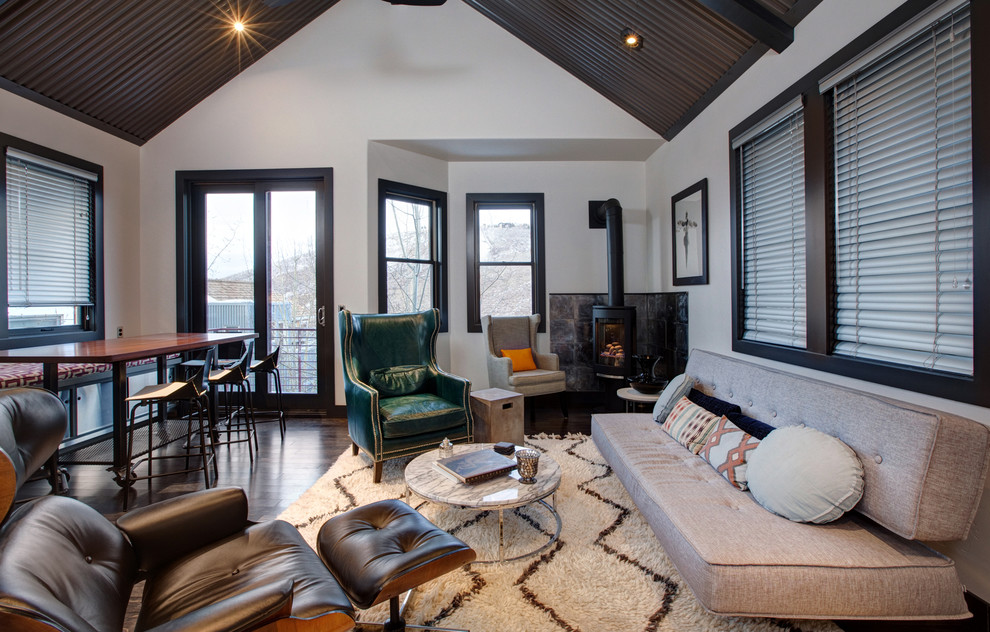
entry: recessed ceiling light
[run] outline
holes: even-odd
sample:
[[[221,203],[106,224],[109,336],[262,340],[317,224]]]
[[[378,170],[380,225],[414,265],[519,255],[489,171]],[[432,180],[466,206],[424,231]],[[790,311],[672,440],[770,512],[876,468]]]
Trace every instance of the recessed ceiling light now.
[[[642,36],[630,28],[626,28],[621,32],[622,41],[625,46],[632,49],[637,49],[641,48],[643,44],[643,40]]]
[[[239,32],[243,32],[245,29],[245,25],[240,21],[236,21],[232,24],[232,28],[236,31]]]

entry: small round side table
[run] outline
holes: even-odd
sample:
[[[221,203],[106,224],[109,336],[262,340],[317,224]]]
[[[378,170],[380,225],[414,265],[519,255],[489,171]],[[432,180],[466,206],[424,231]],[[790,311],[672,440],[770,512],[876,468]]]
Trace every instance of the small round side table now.
[[[625,401],[625,412],[634,412],[637,404],[654,404],[659,398],[660,392],[653,394],[648,394],[642,393],[630,387],[626,387],[618,390],[616,394],[621,399]]]

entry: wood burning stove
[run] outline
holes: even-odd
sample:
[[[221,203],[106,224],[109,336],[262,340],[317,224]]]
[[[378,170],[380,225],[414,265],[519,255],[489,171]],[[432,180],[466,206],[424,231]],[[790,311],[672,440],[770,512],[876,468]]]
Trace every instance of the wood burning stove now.
[[[636,327],[636,306],[624,306],[624,282],[621,207],[618,201],[613,198],[603,203],[598,212],[605,217],[607,237],[608,269],[608,306],[593,306],[594,370],[600,376],[626,377],[632,374],[632,357],[635,353]]]
[[[633,355],[635,354],[636,326],[636,306],[593,306],[594,358],[594,369],[597,375],[624,377],[632,374]]]

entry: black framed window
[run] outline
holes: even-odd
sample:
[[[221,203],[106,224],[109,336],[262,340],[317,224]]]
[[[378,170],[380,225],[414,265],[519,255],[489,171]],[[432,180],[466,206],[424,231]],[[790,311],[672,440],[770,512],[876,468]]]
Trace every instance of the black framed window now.
[[[436,307],[441,313],[441,331],[447,331],[447,287],[446,256],[447,250],[446,193],[425,188],[381,179],[379,185],[379,313],[402,313],[415,312]]]
[[[481,315],[504,316],[541,314],[540,331],[545,331],[546,306],[544,214],[544,197],[542,193],[521,194],[467,194],[468,287],[468,332],[481,332]]]
[[[730,132],[733,230],[733,348],[737,351],[984,406],[990,403],[990,353],[975,342],[990,331],[986,295],[975,281],[990,271],[987,255],[973,245],[990,240],[990,220],[973,211],[990,202],[980,160],[989,141],[986,120],[987,88],[971,81],[984,67],[988,42],[981,41],[979,24],[987,24],[986,8],[964,2],[928,2],[911,0]],[[806,338],[804,346],[752,335],[754,321],[748,309],[752,282],[750,249],[754,238],[747,212],[755,180],[745,162],[748,145],[789,117],[803,121],[803,160],[780,161],[769,198],[784,200],[779,216],[804,217],[806,234],[793,240],[804,247]],[[788,170],[803,170],[804,195],[794,197]],[[796,99],[801,106],[766,123]]]
[[[10,136],[0,134],[5,162],[3,177],[5,252],[2,280],[5,309],[0,312],[0,330],[5,348],[103,338],[102,248],[102,168],[98,165]]]

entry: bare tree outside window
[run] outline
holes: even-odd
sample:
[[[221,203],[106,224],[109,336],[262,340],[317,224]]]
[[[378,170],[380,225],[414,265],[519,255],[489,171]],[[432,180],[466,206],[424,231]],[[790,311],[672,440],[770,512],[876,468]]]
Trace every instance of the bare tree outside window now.
[[[279,348],[284,390],[290,393],[317,393],[317,327],[315,230],[316,196],[313,190],[273,191],[269,194],[269,229],[267,285],[268,343],[270,349]],[[255,313],[255,278],[255,257],[254,193],[210,193],[206,195],[207,263],[207,330],[212,331],[256,331]]]
[[[532,207],[480,207],[478,211],[480,276],[479,281],[480,311],[481,315],[505,316],[528,315],[534,312],[533,299],[533,234]]]
[[[380,179],[378,212],[379,230],[378,308],[380,313],[410,313],[436,308],[440,314],[440,332],[447,332],[447,234],[446,218],[447,196],[445,192],[403,183]]]
[[[254,246],[253,193],[208,193],[206,197],[207,301],[207,331],[254,331]]]
[[[433,204],[405,198],[389,196],[386,200],[385,227],[386,272],[387,284],[387,313],[403,313],[421,311],[433,307],[433,255],[434,249],[433,236]]]

